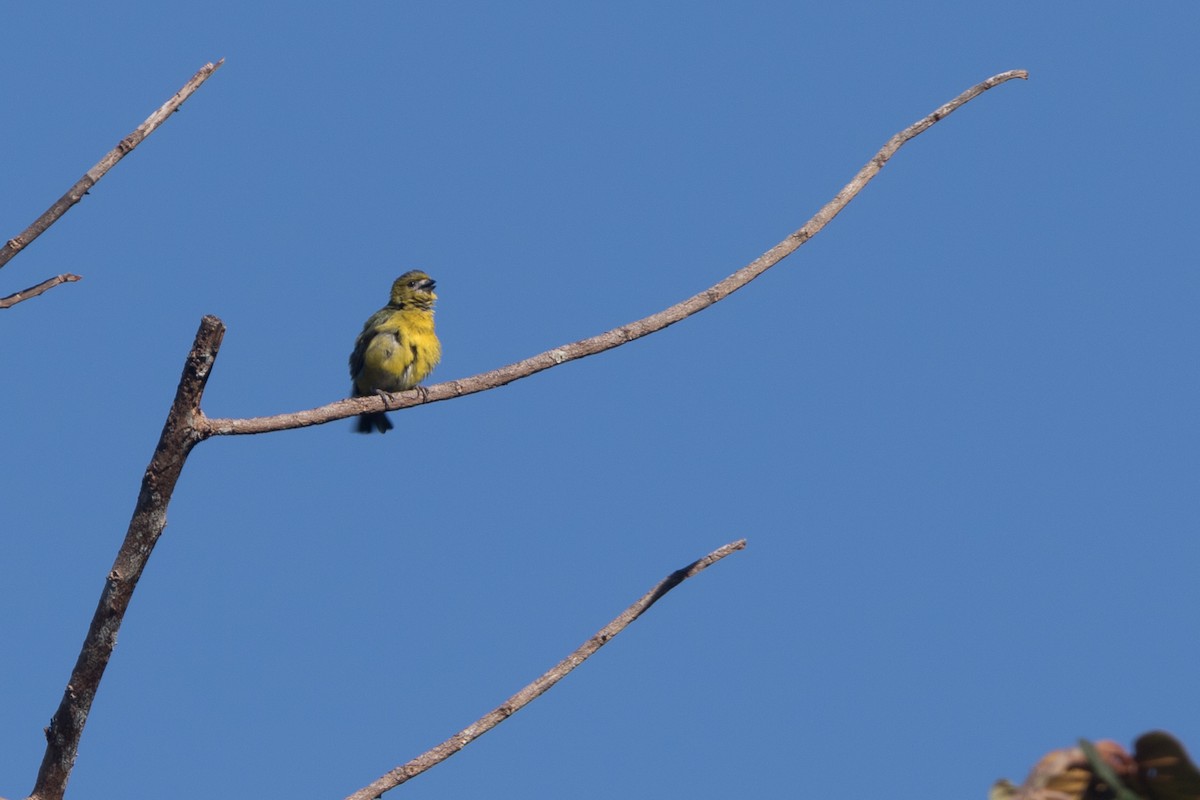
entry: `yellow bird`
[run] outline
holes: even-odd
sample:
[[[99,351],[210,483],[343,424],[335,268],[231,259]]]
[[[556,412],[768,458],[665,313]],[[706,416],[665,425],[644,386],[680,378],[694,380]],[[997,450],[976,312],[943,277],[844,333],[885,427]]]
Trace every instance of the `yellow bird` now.
[[[415,387],[431,373],[441,358],[441,346],[434,330],[435,281],[422,271],[413,270],[401,275],[393,284],[389,303],[368,319],[357,339],[349,361],[353,396],[357,397],[403,391]],[[385,433],[394,427],[384,412],[360,414],[357,425],[357,432],[369,433],[375,430]]]

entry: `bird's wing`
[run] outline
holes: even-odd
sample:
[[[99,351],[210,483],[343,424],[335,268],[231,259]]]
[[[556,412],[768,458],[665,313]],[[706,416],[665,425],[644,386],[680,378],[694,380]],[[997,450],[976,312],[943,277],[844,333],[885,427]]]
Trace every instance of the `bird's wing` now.
[[[378,325],[386,318],[385,313],[388,309],[382,309],[370,317],[364,325],[363,329],[357,338],[354,349],[349,358],[349,366],[352,382],[361,374],[364,368],[366,351],[371,341],[378,332]]]
[[[363,368],[366,348],[370,338],[370,334],[365,330],[359,336],[356,341],[354,349],[349,358],[349,369],[352,381],[360,374]]]

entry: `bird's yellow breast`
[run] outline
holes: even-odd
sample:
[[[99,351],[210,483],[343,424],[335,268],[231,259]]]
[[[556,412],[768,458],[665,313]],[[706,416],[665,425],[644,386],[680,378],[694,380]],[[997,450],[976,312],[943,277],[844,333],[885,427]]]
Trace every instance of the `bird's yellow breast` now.
[[[390,392],[402,391],[414,387],[427,377],[440,360],[441,347],[434,331],[432,311],[407,308],[377,313],[368,323],[360,337],[365,338],[361,370],[354,376],[355,392],[363,396],[379,390]]]

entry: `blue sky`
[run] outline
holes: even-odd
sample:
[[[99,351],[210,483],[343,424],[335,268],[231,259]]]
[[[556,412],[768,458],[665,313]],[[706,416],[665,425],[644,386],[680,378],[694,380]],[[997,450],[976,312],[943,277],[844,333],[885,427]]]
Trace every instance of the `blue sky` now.
[[[843,214],[799,252],[723,303],[649,338],[491,392],[398,413],[387,437],[353,436],[350,423],[203,443],[190,457],[90,719],[69,791],[73,797],[342,797],[464,727],[556,662],[669,572],[737,537],[750,546],[674,592],[553,691],[451,760],[389,797],[980,797],[998,776],[1020,779],[1041,754],[1083,736],[1125,741],[1159,727],[1200,748],[1195,682],[1200,443],[1195,243],[1200,9],[1195,3],[1128,4],[460,3],[177,4],[134,1],[70,9],[9,4],[0,69],[7,116],[0,214],[7,239],[26,225],[208,60],[228,61],[198,94],[47,234],[0,271],[0,296],[69,270],[85,278],[3,313],[4,600],[0,601],[0,796],[21,797],[32,787],[43,739],[129,517],[200,316],[215,313],[229,328],[202,406],[213,417],[259,416],[319,406],[346,395],[352,339],[400,272],[419,267],[437,278],[443,359],[432,380],[466,377],[645,316],[717,282],[798,228],[894,133],[987,76],[1024,67],[1032,78],[993,89],[907,146]]]

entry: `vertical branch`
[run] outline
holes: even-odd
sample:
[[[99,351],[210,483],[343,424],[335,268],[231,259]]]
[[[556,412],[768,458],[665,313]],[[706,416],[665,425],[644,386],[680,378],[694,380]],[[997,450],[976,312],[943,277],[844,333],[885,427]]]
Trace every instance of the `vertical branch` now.
[[[213,315],[203,317],[159,441],[145,474],[127,534],[110,571],[89,629],[60,704],[46,730],[47,746],[30,800],[61,800],[77,755],[79,742],[93,701],[116,642],[117,634],[134,590],[153,549],[166,524],[166,510],[187,457],[194,445],[204,438],[196,426],[201,398],[225,331],[223,323]]]

